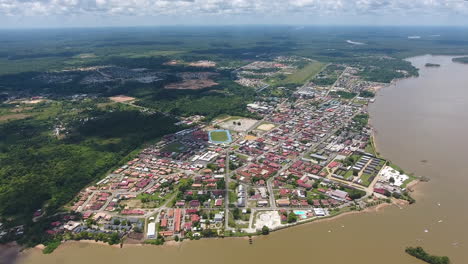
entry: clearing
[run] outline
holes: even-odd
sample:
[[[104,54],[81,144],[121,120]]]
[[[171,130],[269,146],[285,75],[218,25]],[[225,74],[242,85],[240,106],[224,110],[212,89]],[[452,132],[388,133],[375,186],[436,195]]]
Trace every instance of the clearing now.
[[[207,88],[218,85],[218,83],[209,78],[219,75],[217,73],[209,72],[183,72],[176,75],[183,81],[169,84],[164,87],[166,89],[182,89],[180,90],[188,89],[195,90]]]
[[[31,114],[19,113],[15,114],[9,114],[1,116],[0,117],[0,122],[7,121],[22,119],[26,118],[30,116],[31,116]]]
[[[108,98],[112,101],[115,102],[127,102],[135,100],[135,98],[133,97],[131,97],[123,95],[117,95],[119,96],[115,96]]]
[[[219,124],[222,128],[238,132],[243,132],[247,131],[253,127],[258,121],[258,120],[246,118],[242,118],[232,119],[231,118],[227,120],[220,124]]]
[[[323,63],[316,61],[310,63],[301,69],[290,75],[284,80],[279,83],[282,84],[292,83],[297,84],[304,84],[304,83],[312,78],[321,71],[323,70],[323,69],[326,65]]]
[[[270,123],[264,123],[260,125],[256,128],[259,130],[265,131],[269,131],[275,127],[275,125]]]

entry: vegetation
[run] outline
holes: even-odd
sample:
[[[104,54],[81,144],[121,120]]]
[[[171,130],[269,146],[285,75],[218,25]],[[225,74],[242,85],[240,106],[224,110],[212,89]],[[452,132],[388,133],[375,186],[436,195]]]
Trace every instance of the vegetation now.
[[[100,178],[110,169],[126,161],[126,157],[145,142],[156,139],[166,134],[177,131],[173,118],[157,114],[148,114],[133,110],[116,107],[105,111],[87,101],[71,103],[64,101],[34,106],[31,117],[0,124],[0,193],[0,215],[9,218],[8,225],[25,224],[25,236],[21,242],[33,245],[44,241],[43,220],[32,224],[32,216],[34,211],[41,209],[48,215],[52,215],[72,199],[86,185]],[[63,137],[54,137],[52,131],[58,119],[60,123],[66,124],[67,130]],[[53,244],[46,250],[52,250]]]
[[[294,212],[290,212],[288,215],[287,220],[288,223],[293,223],[297,222],[298,218],[296,214]]]
[[[49,254],[53,252],[54,250],[60,246],[61,242],[60,240],[55,240],[53,241],[48,243],[42,251],[45,254]]]
[[[315,61],[308,64],[301,68],[296,72],[288,76],[282,81],[277,85],[290,84],[294,84],[301,85],[312,78],[324,68],[324,64],[317,61]]]
[[[360,92],[359,96],[362,97],[367,98],[371,98],[375,97],[375,93],[374,93],[370,91],[365,90],[365,91]]]
[[[458,58],[453,58],[452,61],[455,62],[466,64],[468,64],[468,57],[456,57]]]
[[[354,98],[357,94],[352,92],[342,91],[334,91],[330,92],[331,97],[332,96],[339,97],[345,99],[350,99]]]
[[[263,234],[261,235],[268,235],[270,232],[269,228],[267,226],[263,226],[262,229],[261,233]]]
[[[446,256],[436,256],[428,254],[422,247],[407,247],[405,250],[406,253],[428,263],[433,264],[448,264],[450,263],[450,259]]]

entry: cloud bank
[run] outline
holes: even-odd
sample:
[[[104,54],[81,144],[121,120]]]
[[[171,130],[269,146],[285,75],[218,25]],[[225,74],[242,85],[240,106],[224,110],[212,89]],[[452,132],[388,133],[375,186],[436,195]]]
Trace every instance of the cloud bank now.
[[[0,22],[4,21],[30,22],[35,21],[74,21],[74,23],[86,22],[86,18],[96,21],[111,22],[123,18],[136,24],[151,24],[152,17],[154,24],[180,24],[203,23],[212,24],[221,23],[225,24],[248,23],[288,23],[292,24],[299,23],[333,23],[337,24],[356,23],[371,24],[376,19],[390,25],[393,19],[396,23],[407,22],[412,25],[416,22],[432,21],[444,23],[453,21],[457,24],[468,24],[468,1],[462,0],[0,0]]]

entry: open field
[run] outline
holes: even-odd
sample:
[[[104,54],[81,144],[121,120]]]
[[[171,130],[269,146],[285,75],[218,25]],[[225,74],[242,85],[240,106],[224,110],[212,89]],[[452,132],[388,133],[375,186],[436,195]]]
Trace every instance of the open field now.
[[[15,114],[9,114],[1,116],[0,117],[0,122],[16,120],[23,119],[28,117],[32,115],[28,114],[22,113],[17,113]]]
[[[257,137],[250,135],[246,135],[244,139],[246,140],[250,140],[250,141],[258,139],[257,138]]]
[[[305,66],[305,67],[290,75],[284,80],[281,83],[287,84],[286,83],[302,84],[308,80],[312,78],[322,70],[325,66],[326,65],[320,62],[316,61]]]
[[[257,120],[253,119],[244,118],[241,118],[237,119],[229,119],[226,121],[220,124],[222,128],[238,132],[244,132],[250,129],[256,124]]]
[[[195,90],[202,89],[218,85],[218,83],[211,79],[213,76],[217,76],[219,74],[212,72],[183,72],[176,75],[183,80],[182,81],[166,85],[165,88],[166,89]]]
[[[122,95],[117,95],[119,96],[114,96],[109,98],[111,101],[116,102],[127,102],[135,100],[135,98],[133,97]]]
[[[187,80],[182,82],[174,83],[165,86],[165,89],[194,90],[202,89],[207,88],[218,85],[219,84],[213,81],[214,80],[206,79],[204,80],[200,79],[197,79],[193,80]]]
[[[168,152],[176,152],[178,153],[184,150],[185,148],[185,146],[183,144],[176,142],[172,143],[171,143],[164,147],[163,151]]]
[[[275,127],[275,125],[270,123],[263,123],[259,125],[256,129],[264,131],[269,131]]]

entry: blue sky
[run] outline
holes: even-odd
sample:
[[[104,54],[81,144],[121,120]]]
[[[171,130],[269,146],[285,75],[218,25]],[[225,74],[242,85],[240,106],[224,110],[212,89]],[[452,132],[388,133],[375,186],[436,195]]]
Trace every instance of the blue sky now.
[[[0,0],[0,27],[14,28],[19,27],[66,27],[111,26],[188,25],[269,24],[310,24],[319,25],[324,24],[345,25],[463,25],[468,26],[468,0],[462,0]]]

